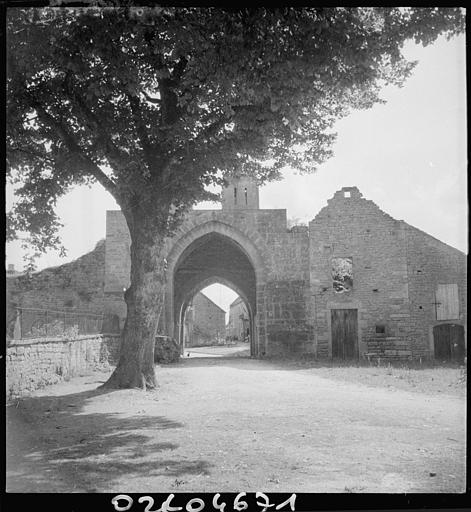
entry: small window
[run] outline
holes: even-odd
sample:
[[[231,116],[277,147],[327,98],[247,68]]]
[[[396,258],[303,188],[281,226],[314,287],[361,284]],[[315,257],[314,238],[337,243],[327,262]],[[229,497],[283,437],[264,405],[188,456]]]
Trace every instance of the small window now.
[[[350,198],[351,196],[351,192],[349,191],[344,191],[344,197],[346,198]]]
[[[234,204],[237,204],[237,188],[234,188]]]
[[[248,202],[248,198],[247,187],[244,188],[245,199],[245,203],[247,206]]]
[[[333,288],[336,293],[342,293],[347,292],[351,290],[353,286],[352,258],[332,258],[332,270]]]
[[[386,330],[386,329],[385,325],[384,325],[380,324],[382,325],[377,325],[375,326],[375,330],[376,334],[385,334]]]

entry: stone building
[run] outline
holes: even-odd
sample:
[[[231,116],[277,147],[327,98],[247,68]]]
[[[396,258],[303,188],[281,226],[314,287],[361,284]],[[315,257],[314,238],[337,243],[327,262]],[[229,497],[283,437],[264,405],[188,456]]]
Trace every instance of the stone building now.
[[[312,296],[311,307],[316,333],[316,352],[318,356],[338,356],[355,357],[367,354],[375,354],[392,358],[441,356],[443,345],[451,342],[460,346],[455,348],[456,356],[461,359],[464,353],[466,321],[466,255],[402,221],[396,220],[380,210],[374,202],[364,199],[356,186],[339,190],[309,225],[310,253],[309,271]],[[352,284],[350,289],[337,291],[333,288],[330,270],[339,261],[348,261],[352,269]]]
[[[390,359],[452,356],[451,351],[460,359],[464,353],[466,320],[466,255],[402,221],[393,219],[372,202],[364,198],[356,187],[343,187],[307,226],[296,226],[287,230],[286,209],[259,209],[258,186],[247,177],[234,180],[222,192],[222,210],[192,210],[177,232],[167,243],[167,285],[162,323],[167,334],[181,341],[183,315],[193,296],[204,287],[217,282],[227,285],[238,293],[247,307],[252,355],[257,356],[291,353],[311,353],[319,357],[358,358],[373,355]],[[129,285],[129,236],[121,211],[108,211],[107,222],[104,295],[107,311],[118,314],[122,320],[126,314],[121,291]]]
[[[185,313],[194,296],[208,285],[218,282],[227,285],[239,295],[247,309],[251,354],[257,356],[295,353],[312,354],[316,357],[354,359],[374,356],[389,359],[428,358],[462,360],[466,346],[466,255],[401,220],[393,219],[371,201],[364,198],[356,187],[344,187],[333,196],[309,224],[288,229],[286,209],[259,209],[257,184],[247,178],[233,179],[222,192],[222,210],[191,210],[174,236],[166,241],[167,280],[164,309],[160,317],[160,332],[183,342]],[[106,318],[118,318],[122,328],[126,313],[123,292],[129,285],[130,263],[130,237],[121,211],[107,211],[106,243],[98,250],[104,267],[90,269],[91,280],[85,275],[79,280],[72,280],[69,286],[96,290],[90,295],[64,288],[59,298],[81,305],[85,299],[97,309],[101,303]],[[70,263],[67,272],[75,275],[77,267]],[[16,286],[17,302],[21,300],[21,293]],[[61,288],[49,285],[49,291]]]
[[[183,343],[184,347],[188,347],[208,345],[214,345],[223,342],[225,337],[225,311],[217,305],[203,293],[199,292],[194,297],[187,308],[184,319],[184,324]]]
[[[238,296],[229,306],[229,319],[226,328],[226,336],[232,339],[236,339],[240,341],[248,341],[250,336],[249,319],[247,308],[243,300]]]

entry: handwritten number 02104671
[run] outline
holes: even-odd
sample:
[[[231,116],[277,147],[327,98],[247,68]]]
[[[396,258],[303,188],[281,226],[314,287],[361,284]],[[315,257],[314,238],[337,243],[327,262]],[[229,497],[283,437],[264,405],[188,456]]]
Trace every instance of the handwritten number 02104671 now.
[[[271,508],[274,510],[279,510],[289,505],[291,511],[295,511],[295,506],[296,494],[293,493],[288,499],[277,505],[270,503],[269,497],[265,494],[261,492],[256,492],[256,504],[261,507],[260,512],[266,512]],[[147,503],[143,512],[177,512],[183,510],[183,507],[177,506],[172,506],[171,503],[175,495],[171,493],[158,509],[152,510],[154,503],[154,499],[150,496],[143,496],[138,499],[138,503]],[[125,512],[131,509],[134,501],[129,495],[121,494],[113,497],[111,502],[116,512]],[[193,498],[186,503],[185,512],[202,512],[207,504],[200,498]],[[234,500],[232,511],[241,512],[248,510],[249,505],[243,498],[247,494],[241,491]],[[220,493],[214,495],[211,503],[213,510],[225,512],[226,502],[220,502]]]

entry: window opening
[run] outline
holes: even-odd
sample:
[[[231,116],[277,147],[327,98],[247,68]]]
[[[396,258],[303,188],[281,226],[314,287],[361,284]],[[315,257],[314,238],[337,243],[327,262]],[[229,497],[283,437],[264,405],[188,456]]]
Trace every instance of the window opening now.
[[[332,270],[333,288],[336,293],[342,293],[347,292],[351,290],[353,286],[353,279],[352,258],[332,258]]]
[[[385,325],[377,325],[376,324],[375,329],[376,334],[385,334]]]
[[[234,204],[237,204],[237,189],[235,186],[234,191]]]
[[[247,187],[244,188],[245,198],[245,203],[247,206],[248,202]]]
[[[438,284],[435,294],[435,299],[434,303],[436,312],[436,320],[442,320],[459,319],[459,304],[458,285],[454,283],[452,284]]]

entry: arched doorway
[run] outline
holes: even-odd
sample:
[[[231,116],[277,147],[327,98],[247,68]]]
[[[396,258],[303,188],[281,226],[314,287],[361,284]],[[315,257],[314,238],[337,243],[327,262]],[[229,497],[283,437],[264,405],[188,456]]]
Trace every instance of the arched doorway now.
[[[215,277],[201,284],[197,289],[193,297],[183,303],[180,316],[180,345],[182,353],[185,357],[247,357],[251,356],[250,343],[252,338],[250,328],[252,315],[249,315],[249,308],[246,302],[233,288],[227,281]]]
[[[169,298],[173,305],[173,327],[174,337],[183,347],[183,335],[184,315],[189,303],[198,291],[213,283],[220,283],[224,284],[236,292],[246,304],[249,315],[250,351],[252,356],[258,355],[258,348],[256,332],[256,302],[257,278],[255,268],[251,258],[240,244],[231,237],[216,231],[210,231],[192,240],[179,254],[172,266],[172,294]]]
[[[434,356],[437,361],[449,361],[463,363],[465,354],[464,326],[459,324],[440,324],[433,327],[434,351]]]

